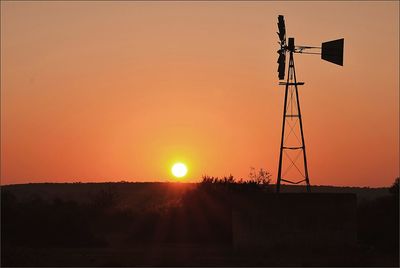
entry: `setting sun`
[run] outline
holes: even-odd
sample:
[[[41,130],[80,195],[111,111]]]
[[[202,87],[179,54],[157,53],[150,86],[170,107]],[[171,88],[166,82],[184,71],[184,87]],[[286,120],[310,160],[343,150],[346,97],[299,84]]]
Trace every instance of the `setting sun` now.
[[[175,163],[172,167],[172,169],[171,170],[173,175],[178,178],[184,177],[187,173],[187,168],[185,164],[181,163]]]

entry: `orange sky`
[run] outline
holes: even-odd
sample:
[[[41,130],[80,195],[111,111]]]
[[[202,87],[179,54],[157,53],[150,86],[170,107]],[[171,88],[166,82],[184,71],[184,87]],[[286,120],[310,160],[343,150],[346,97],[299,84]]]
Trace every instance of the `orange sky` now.
[[[313,55],[295,55],[296,71],[299,80],[306,83],[300,90],[300,94],[311,184],[363,186],[388,186],[399,173],[399,2],[92,2],[13,2],[1,1],[1,183],[140,180],[139,181],[171,180],[170,167],[177,160],[189,164],[188,181],[198,181],[203,174],[218,176],[232,174],[238,178],[247,176],[251,166],[268,169],[276,180],[281,130],[284,90],[277,85],[277,15],[285,14],[287,34],[296,38],[296,44],[319,46],[321,42],[345,37],[344,68],[331,64]]]

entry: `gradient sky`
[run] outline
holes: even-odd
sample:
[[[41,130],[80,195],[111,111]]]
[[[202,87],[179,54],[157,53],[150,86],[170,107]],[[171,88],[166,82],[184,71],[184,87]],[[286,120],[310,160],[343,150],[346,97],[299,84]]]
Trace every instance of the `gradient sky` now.
[[[277,71],[277,15],[285,15],[287,34],[296,38],[296,44],[319,46],[324,41],[345,37],[344,67],[331,64],[314,55],[295,55],[297,79],[305,82],[300,94],[311,184],[362,186],[388,186],[399,174],[399,6],[398,2],[165,2],[13,2],[1,1],[1,184],[34,182],[111,181],[129,180],[148,181],[172,180],[169,167],[177,160],[189,164],[188,181],[197,181],[205,174],[216,176],[232,174],[238,178],[247,177],[251,166],[269,170],[276,181],[283,109],[284,88],[278,86]]]

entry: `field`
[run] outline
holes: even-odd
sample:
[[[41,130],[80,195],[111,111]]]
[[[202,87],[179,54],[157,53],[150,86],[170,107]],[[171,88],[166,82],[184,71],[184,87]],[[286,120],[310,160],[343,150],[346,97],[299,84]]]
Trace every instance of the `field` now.
[[[344,248],[321,247],[317,248],[298,248],[278,245],[268,249],[252,249],[248,251],[239,251],[232,246],[231,205],[232,196],[272,195],[273,186],[241,185],[234,183],[204,183],[196,184],[174,183],[119,183],[30,184],[2,186],[1,236],[2,242],[2,266],[305,266],[398,266],[398,195],[389,192],[389,188],[362,188],[315,186],[312,192],[355,193],[358,199],[357,212],[357,245]],[[287,192],[300,192],[305,188],[293,186],[283,190]]]

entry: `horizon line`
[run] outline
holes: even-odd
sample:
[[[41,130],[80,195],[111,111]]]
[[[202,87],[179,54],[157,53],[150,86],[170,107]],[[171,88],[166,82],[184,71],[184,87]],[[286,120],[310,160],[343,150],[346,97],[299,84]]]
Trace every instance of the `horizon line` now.
[[[138,183],[136,184],[144,183],[148,184],[153,183],[177,184],[198,184],[202,181],[195,182],[191,181],[128,181],[122,180],[120,181],[98,181],[84,182],[80,181],[68,182],[32,182],[20,183],[2,184],[0,181],[0,186],[16,186],[20,185],[41,184],[113,184],[111,183],[118,184],[116,183],[123,184],[133,184]],[[392,185],[386,186],[359,186],[339,185],[327,185],[315,184],[310,187],[330,187],[353,188],[368,188],[372,189],[385,188],[390,188]],[[288,186],[301,187],[305,187],[305,185],[299,185],[283,184],[281,185]],[[269,186],[275,186],[277,183],[270,183]]]

